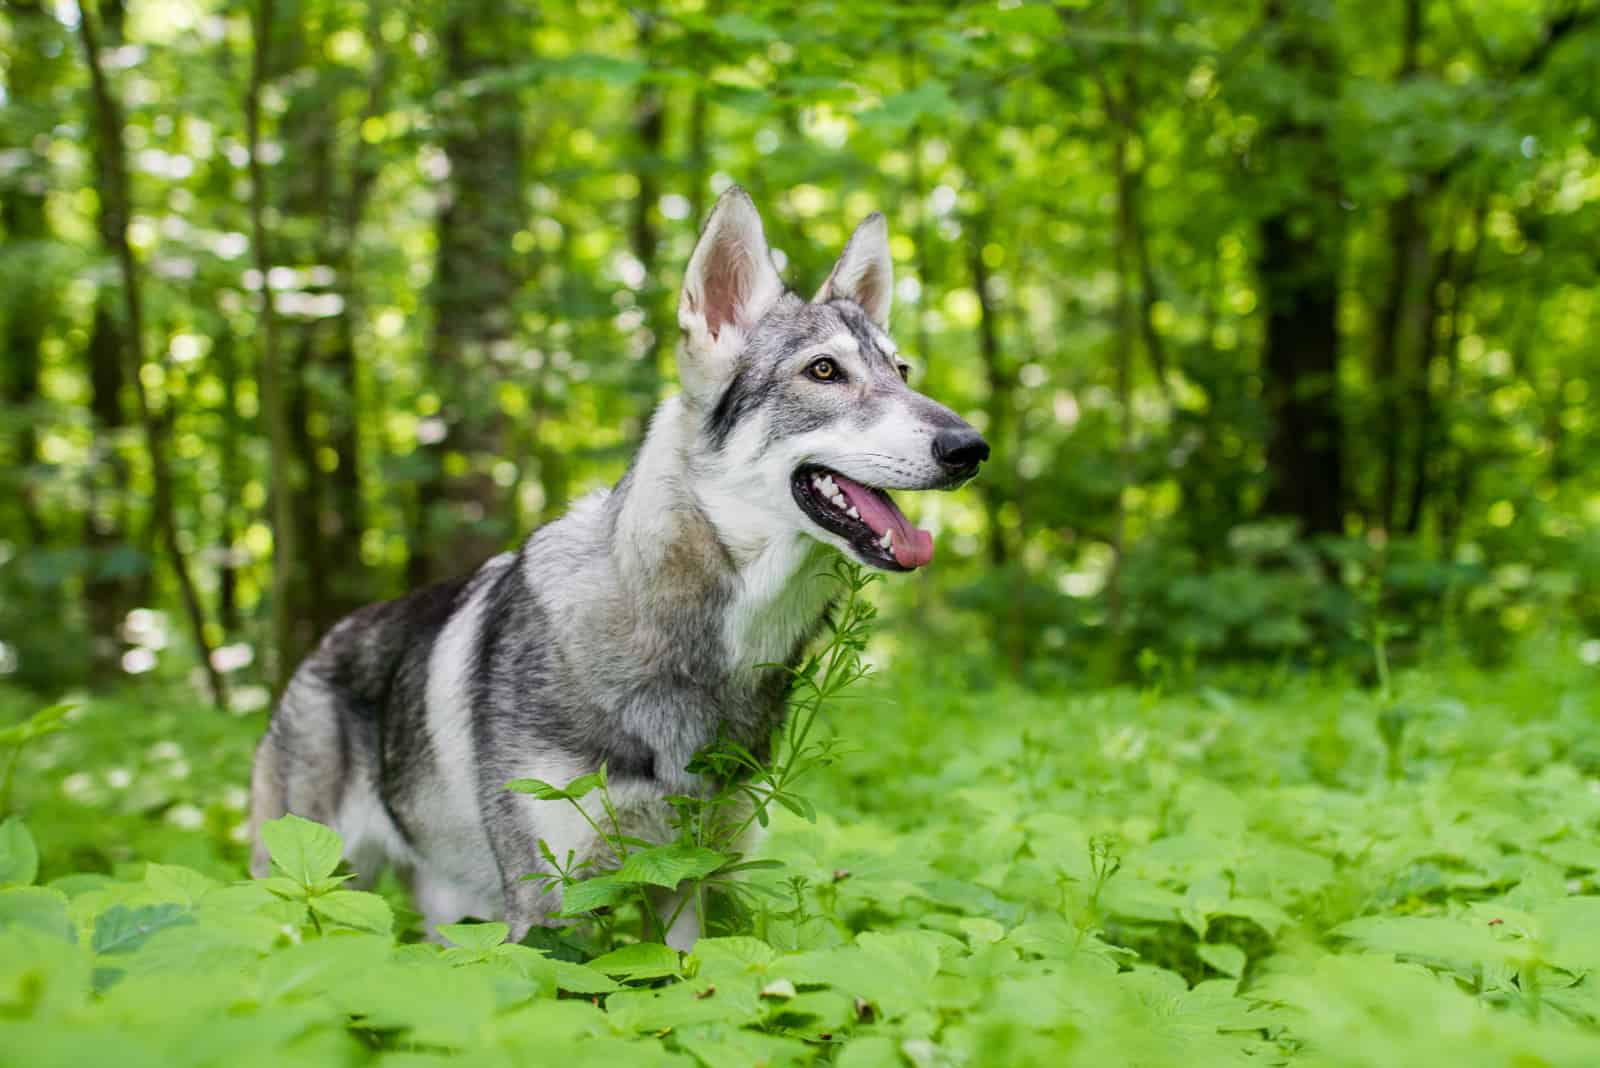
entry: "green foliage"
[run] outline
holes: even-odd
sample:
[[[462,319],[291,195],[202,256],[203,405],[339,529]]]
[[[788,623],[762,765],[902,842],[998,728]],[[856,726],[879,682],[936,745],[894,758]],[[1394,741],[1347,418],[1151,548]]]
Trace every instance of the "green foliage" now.
[[[95,1054],[134,1064],[415,1062],[908,1065],[977,1064],[1587,1065],[1600,1056],[1600,1013],[1591,978],[1600,971],[1600,750],[1595,743],[1595,672],[1562,642],[1487,676],[1450,664],[1394,671],[1386,696],[1327,681],[1290,680],[1265,697],[1213,688],[1040,694],[1009,688],[957,697],[879,645],[869,649],[883,675],[820,707],[814,733],[838,729],[853,751],[807,774],[814,821],[773,802],[763,866],[746,871],[748,914],[720,913],[720,931],[681,955],[614,922],[606,945],[576,929],[509,944],[504,923],[451,924],[433,945],[392,883],[372,893],[346,889],[333,832],[289,817],[268,829],[275,870],[268,880],[238,881],[244,858],[227,825],[180,826],[88,793],[66,803],[94,813],[101,834],[133,837],[158,857],[195,853],[191,840],[216,836],[229,860],[202,869],[139,858],[74,872],[56,842],[64,779],[113,764],[128,706],[89,700],[74,730],[41,738],[19,767],[20,818],[0,828],[0,1048],[23,1064],[67,1064]],[[612,912],[627,915],[639,888],[701,879],[716,850],[676,841],[658,849],[623,842],[630,870]],[[258,724],[235,719],[218,751],[242,768]],[[600,779],[550,796],[579,792],[605,820]],[[37,836],[42,882],[27,861]],[[828,657],[811,676],[827,692]],[[860,670],[841,659],[834,678]]]
[[[1600,634],[1595,394],[1597,37],[1590,6],[1501,0],[1253,9],[1209,2],[796,4],[617,4],[388,7],[360,0],[275,4],[263,86],[264,249],[249,226],[243,114],[254,36],[245,9],[203,0],[181,18],[139,0],[106,7],[109,88],[124,112],[134,254],[147,308],[143,367],[130,368],[102,210],[110,195],[71,6],[21,3],[0,14],[0,142],[0,356],[0,527],[0,673],[44,693],[154,670],[168,682],[188,672],[169,555],[151,540],[154,467],[135,431],[130,369],[146,387],[171,455],[175,508],[210,630],[246,705],[345,609],[408,590],[433,562],[465,567],[621,474],[654,403],[672,390],[673,294],[699,219],[729,180],[751,188],[797,291],[813,292],[857,216],[882,209],[894,235],[895,335],[922,387],[985,430],[995,453],[973,487],[922,507],[940,548],[922,583],[888,584],[885,613],[914,621],[935,649],[972,649],[968,676],[1133,678],[1146,648],[1179,673],[1192,661],[1285,665],[1365,661],[1360,600],[1342,572],[1352,555],[1383,575],[1386,616],[1409,633],[1391,651],[1403,663],[1439,630],[1490,663],[1554,612]],[[1267,295],[1297,268],[1270,260],[1262,225],[1280,211],[1327,262],[1317,299],[1338,310],[1335,472],[1288,470],[1273,443],[1303,435],[1275,406],[1317,385],[1295,336],[1269,352]],[[276,303],[291,456],[268,446],[258,250]],[[1320,487],[1336,521],[1313,532],[1272,494],[1286,482]],[[289,473],[293,537],[267,503],[272,472]],[[267,620],[279,608],[299,623],[276,633]]]

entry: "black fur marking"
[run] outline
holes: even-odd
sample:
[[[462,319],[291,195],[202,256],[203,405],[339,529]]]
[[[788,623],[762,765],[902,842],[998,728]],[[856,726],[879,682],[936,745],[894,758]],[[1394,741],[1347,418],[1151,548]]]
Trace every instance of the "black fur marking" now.
[[[765,391],[758,391],[751,388],[753,375],[747,368],[736,372],[706,420],[706,432],[713,448],[720,450],[733,430],[748,414],[756,409],[765,395]]]

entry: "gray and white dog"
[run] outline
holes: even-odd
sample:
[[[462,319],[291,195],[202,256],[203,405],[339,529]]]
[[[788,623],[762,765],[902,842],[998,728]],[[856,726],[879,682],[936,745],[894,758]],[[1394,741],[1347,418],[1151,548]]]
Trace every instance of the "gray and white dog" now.
[[[758,211],[742,189],[721,196],[691,256],[679,302],[681,393],[661,403],[631,467],[614,489],[583,497],[564,515],[462,579],[358,610],[336,626],[294,674],[256,754],[252,782],[253,872],[265,875],[270,863],[258,834],[261,823],[291,811],[339,830],[353,868],[369,881],[390,862],[406,875],[429,927],[469,915],[505,918],[515,939],[559,909],[559,893],[521,877],[544,869],[535,843],[543,838],[556,856],[597,857],[601,844],[571,805],[507,792],[506,782],[525,776],[561,785],[604,764],[628,833],[660,841],[671,835],[665,798],[705,788],[685,767],[720,732],[763,755],[784,713],[787,677],[767,664],[796,664],[838,593],[826,562],[836,552],[888,571],[909,571],[932,560],[932,537],[909,522],[883,490],[954,489],[973,475],[990,450],[975,428],[906,384],[907,367],[887,334],[893,272],[884,218],[875,213],[859,225],[815,299],[809,302],[786,288],[773,264]],[[667,940],[684,949],[698,936],[701,919],[686,907]]]

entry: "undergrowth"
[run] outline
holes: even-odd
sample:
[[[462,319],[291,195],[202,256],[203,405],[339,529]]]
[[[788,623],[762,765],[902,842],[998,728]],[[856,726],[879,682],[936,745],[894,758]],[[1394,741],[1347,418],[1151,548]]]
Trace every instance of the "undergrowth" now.
[[[434,945],[393,881],[368,894],[346,888],[331,831],[292,819],[273,829],[273,877],[244,881],[243,783],[260,716],[226,719],[148,691],[82,701],[48,733],[19,730],[13,805],[0,842],[0,1063],[35,1065],[385,1064],[900,1065],[1592,1065],[1600,1062],[1600,678],[1560,642],[1492,677],[1447,665],[1395,672],[1378,694],[1327,679],[1291,681],[1265,699],[1214,689],[1039,694],[1001,688],[973,696],[939,685],[937,656],[899,654],[870,681],[819,702],[811,732],[776,748],[770,769],[833,734],[850,755],[815,749],[804,779],[727,778],[769,797],[770,835],[753,858],[725,836],[750,810],[705,799],[681,808],[678,840],[661,847],[624,842],[608,868],[568,872],[577,888],[606,878],[648,849],[704,848],[702,883],[755,859],[711,936],[683,955],[651,941],[640,882],[584,916],[566,941],[507,945],[503,924],[456,924]],[[14,695],[0,695],[0,723],[21,724],[29,712]],[[813,677],[828,694],[826,662]]]

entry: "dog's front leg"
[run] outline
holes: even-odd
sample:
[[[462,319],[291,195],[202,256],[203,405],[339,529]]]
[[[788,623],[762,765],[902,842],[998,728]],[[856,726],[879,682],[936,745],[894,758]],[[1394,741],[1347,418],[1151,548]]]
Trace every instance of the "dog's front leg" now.
[[[502,896],[501,918],[509,926],[508,941],[519,943],[533,926],[553,926],[560,908],[560,888],[549,878],[525,878],[530,875],[551,876],[538,852],[538,836],[530,811],[536,804],[516,794],[502,792],[489,797],[484,810],[485,829],[500,873]]]

